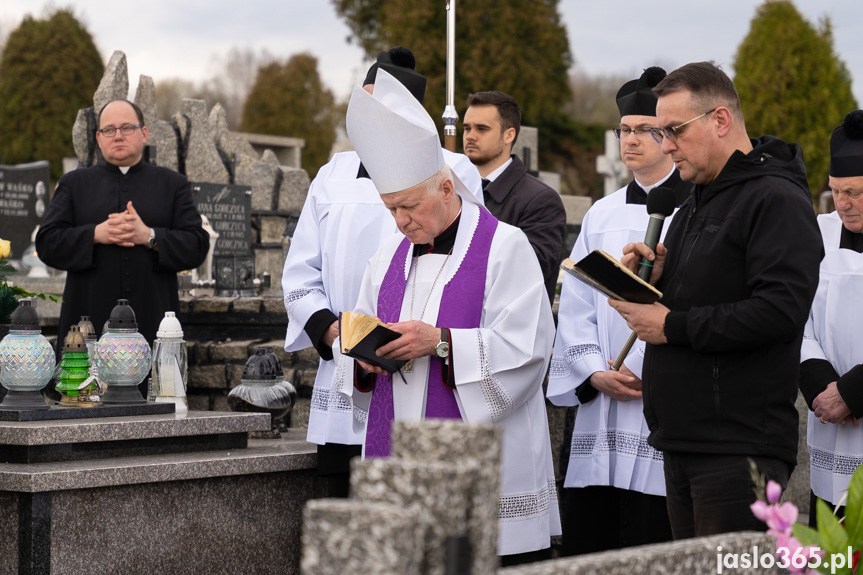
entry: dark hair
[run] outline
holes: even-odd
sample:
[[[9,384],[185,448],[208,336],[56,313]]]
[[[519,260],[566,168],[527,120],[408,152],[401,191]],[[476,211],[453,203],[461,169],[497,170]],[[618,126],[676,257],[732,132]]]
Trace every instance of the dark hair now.
[[[105,108],[110,104],[116,102],[124,102],[131,106],[135,112],[139,123],[141,126],[145,126],[144,119],[144,115],[140,107],[134,103],[128,100],[124,99],[115,99],[108,102],[100,109],[96,118],[96,122],[97,126],[100,125],[101,116]]]
[[[668,74],[653,90],[658,98],[673,93],[685,90],[690,91],[695,105],[700,109],[706,110],[720,105],[727,107],[738,120],[743,120],[742,111],[738,94],[733,82],[713,61],[686,64]]]
[[[515,133],[514,144],[518,137],[520,129],[521,119],[521,114],[519,105],[515,99],[511,96],[502,92],[494,91],[484,91],[470,94],[467,99],[467,106],[495,106],[501,119],[502,130],[504,131],[510,128],[515,128]]]

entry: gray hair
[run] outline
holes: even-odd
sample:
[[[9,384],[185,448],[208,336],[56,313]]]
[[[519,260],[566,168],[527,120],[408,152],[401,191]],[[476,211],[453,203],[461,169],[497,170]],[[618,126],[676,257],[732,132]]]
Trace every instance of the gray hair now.
[[[426,180],[425,181],[427,194],[430,196],[437,194],[443,182],[448,179],[454,183],[454,179],[452,170],[450,166],[446,164],[435,174]]]

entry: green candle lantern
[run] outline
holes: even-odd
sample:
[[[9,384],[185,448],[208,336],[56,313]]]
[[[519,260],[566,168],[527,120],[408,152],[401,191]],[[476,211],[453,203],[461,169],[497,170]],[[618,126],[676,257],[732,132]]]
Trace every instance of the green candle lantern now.
[[[85,337],[78,325],[72,325],[65,339],[62,354],[60,377],[56,389],[61,395],[61,406],[80,407],[99,405],[98,385],[95,379],[88,381],[90,364]]]

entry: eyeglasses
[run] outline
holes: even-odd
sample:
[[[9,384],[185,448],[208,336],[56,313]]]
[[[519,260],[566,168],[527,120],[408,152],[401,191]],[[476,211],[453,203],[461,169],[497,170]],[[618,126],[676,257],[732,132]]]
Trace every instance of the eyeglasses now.
[[[683,128],[689,124],[714,112],[718,109],[719,105],[715,108],[676,126],[668,126],[661,128],[651,128],[651,135],[656,142],[661,145],[664,138],[668,138],[671,143],[676,143],[678,139],[683,133]]]
[[[118,128],[112,127],[108,127],[103,129],[97,130],[100,133],[105,137],[110,138],[114,138],[118,130],[123,136],[129,136],[133,134],[135,130],[144,127],[141,125],[127,125],[122,126]]]
[[[616,138],[620,140],[627,138],[630,134],[634,134],[638,138],[650,132],[655,128],[643,127],[631,128],[627,126],[621,126],[612,130]]]

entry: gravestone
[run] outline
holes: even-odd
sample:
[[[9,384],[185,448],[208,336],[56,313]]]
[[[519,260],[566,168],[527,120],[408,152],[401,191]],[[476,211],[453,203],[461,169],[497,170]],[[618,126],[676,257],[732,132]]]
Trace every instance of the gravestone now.
[[[236,163],[237,158],[244,156],[256,157],[259,155],[246,139],[233,132],[229,132],[226,112],[219,102],[212,107],[208,117],[208,123],[214,139],[217,148],[222,157],[232,165]]]
[[[629,178],[629,171],[621,159],[619,142],[614,135],[612,130],[605,131],[605,149],[604,153],[596,158],[596,169],[598,173],[604,176],[604,195],[607,196],[613,193],[622,187],[624,181]]]
[[[185,160],[184,165],[184,173],[190,181],[205,181],[218,184],[226,184],[231,182],[229,171],[223,162],[214,142],[212,129],[208,120],[207,103],[203,100],[184,98],[182,104],[182,110],[174,115],[174,119],[179,128]]]
[[[97,116],[106,104],[114,100],[127,98],[129,91],[128,68],[125,54],[121,50],[114,51],[106,67],[101,81],[94,95],[94,111]]]
[[[35,228],[40,223],[50,201],[49,185],[50,177],[48,161],[39,161],[31,163],[15,165],[0,165],[0,217],[3,223],[0,237],[11,242],[10,259],[21,259],[31,242],[31,236]]]
[[[255,264],[252,249],[251,208],[251,189],[247,186],[204,183],[192,183],[191,188],[198,212],[207,217],[213,230],[219,234],[213,254],[213,276],[216,281],[215,296],[254,295]]]
[[[73,145],[79,166],[90,166],[94,164],[96,160],[96,151],[97,146],[96,133],[97,127],[94,109],[92,107],[84,109],[79,109],[72,131]],[[64,174],[69,171],[64,167]]]
[[[538,175],[539,169],[538,138],[538,128],[529,126],[521,126],[517,140],[514,145],[512,152],[519,157],[526,168],[532,175]]]

